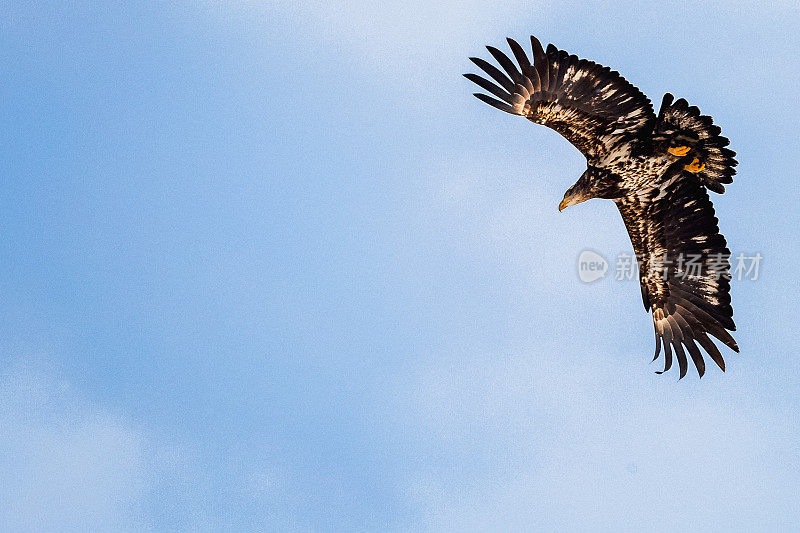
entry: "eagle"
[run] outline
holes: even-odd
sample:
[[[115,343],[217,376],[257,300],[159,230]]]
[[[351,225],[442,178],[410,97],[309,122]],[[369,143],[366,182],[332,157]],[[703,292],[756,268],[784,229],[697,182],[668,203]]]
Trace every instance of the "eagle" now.
[[[558,49],[550,43],[545,50],[538,39],[531,35],[532,61],[515,39],[506,39],[516,63],[492,45],[486,48],[500,68],[476,56],[469,59],[487,75],[464,74],[489,94],[475,93],[475,97],[496,108],[558,131],[587,158],[587,169],[565,193],[558,210],[595,198],[612,200],[618,208],[637,257],[641,294],[646,311],[651,311],[655,333],[655,361],[664,351],[664,373],[672,367],[673,355],[677,358],[681,380],[687,373],[687,351],[701,378],[706,370],[702,349],[725,372],[725,361],[709,334],[737,353],[739,348],[729,331],[735,331],[730,294],[730,252],[720,229],[708,191],[722,194],[735,173],[735,155],[712,118],[667,92],[657,115],[648,97],[614,70]]]

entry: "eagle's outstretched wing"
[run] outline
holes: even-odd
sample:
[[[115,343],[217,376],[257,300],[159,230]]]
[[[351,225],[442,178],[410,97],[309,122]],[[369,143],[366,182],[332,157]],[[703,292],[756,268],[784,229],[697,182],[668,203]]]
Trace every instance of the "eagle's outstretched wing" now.
[[[645,309],[652,309],[656,340],[655,361],[663,344],[665,355],[665,371],[671,367],[673,350],[678,360],[681,378],[686,374],[687,360],[684,348],[688,351],[701,377],[705,372],[705,364],[698,343],[721,368],[725,369],[723,357],[708,335],[712,335],[738,353],[738,346],[728,331],[735,331],[730,295],[730,254],[724,237],[720,234],[713,207],[706,190],[695,175],[677,171],[663,187],[649,192],[647,197],[631,196],[617,203],[639,260],[640,281]]]
[[[469,58],[495,82],[474,74],[465,74],[466,77],[494,96],[476,93],[476,97],[503,111],[523,116],[534,122],[550,127],[565,137],[589,159],[599,158],[607,154],[617,142],[630,140],[656,119],[651,102],[641,91],[627,81],[617,72],[588,60],[580,59],[550,44],[545,52],[537,39],[531,35],[533,65],[521,46],[515,40],[507,39],[519,68],[502,51],[490,46],[486,47],[505,72],[480,58]]]

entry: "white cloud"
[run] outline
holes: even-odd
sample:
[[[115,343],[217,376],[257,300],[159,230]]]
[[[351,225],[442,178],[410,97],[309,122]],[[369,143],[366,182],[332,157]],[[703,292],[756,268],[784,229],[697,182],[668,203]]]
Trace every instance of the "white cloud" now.
[[[268,463],[244,453],[227,453],[222,457],[203,451],[203,447],[164,441],[83,397],[66,382],[56,378],[54,372],[29,365],[20,364],[0,376],[0,529],[10,531],[109,531],[150,529],[213,530],[243,527],[257,527],[299,530],[303,527],[293,518],[290,498],[278,472]]]
[[[699,382],[694,375],[680,382],[649,375],[637,380],[641,359],[624,354],[597,354],[582,365],[556,342],[539,342],[539,348],[518,355],[498,354],[471,357],[469,365],[422,365],[410,390],[405,431],[420,438],[414,455],[421,458],[407,478],[408,498],[416,504],[424,527],[437,531],[502,530],[676,530],[792,529],[800,524],[791,496],[797,492],[800,449],[795,438],[800,428],[792,413],[782,413],[747,395],[748,385],[731,373]]]
[[[3,530],[77,530],[90,526],[103,530],[116,530],[122,528],[133,510],[130,505],[142,497],[146,479],[145,436],[120,419],[82,400],[68,385],[40,372],[21,366],[3,376],[0,387],[0,476],[3,480],[0,501],[0,522]]]
[[[219,17],[238,19],[240,26],[272,31],[279,27],[287,27],[300,36],[297,41],[310,50],[341,52],[342,59],[367,68],[384,79],[387,91],[395,91],[404,86],[418,87],[443,76],[442,67],[455,68],[456,72],[446,72],[447,77],[467,66],[467,51],[472,54],[481,52],[479,44],[488,36],[503,37],[510,31],[509,21],[520,21],[520,14],[535,13],[539,32],[558,14],[550,0],[523,1],[515,0],[500,4],[486,0],[466,2],[451,0],[432,2],[424,0],[411,0],[407,2],[372,2],[365,0],[338,2],[315,0],[304,2],[287,2],[268,0],[252,2],[231,1],[211,4],[207,7]],[[270,21],[262,27],[261,21]],[[286,43],[292,47],[298,43]]]

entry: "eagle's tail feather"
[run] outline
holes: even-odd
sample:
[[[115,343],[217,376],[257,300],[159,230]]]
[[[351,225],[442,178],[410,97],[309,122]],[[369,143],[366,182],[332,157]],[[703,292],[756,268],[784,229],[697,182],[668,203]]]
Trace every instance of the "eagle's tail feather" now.
[[[726,137],[722,136],[720,127],[714,124],[710,116],[700,114],[698,107],[689,105],[684,98],[673,101],[673,96],[667,92],[664,97],[656,126],[655,134],[665,134],[674,138],[687,139],[692,149],[687,160],[698,159],[698,165],[704,165],[698,175],[702,183],[710,190],[722,194],[725,189],[724,185],[732,183],[736,165],[735,152],[727,148],[729,141]]]

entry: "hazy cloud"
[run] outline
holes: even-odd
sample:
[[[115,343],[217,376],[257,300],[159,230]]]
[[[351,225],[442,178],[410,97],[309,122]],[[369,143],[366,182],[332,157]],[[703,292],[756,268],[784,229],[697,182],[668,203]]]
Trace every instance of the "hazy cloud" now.
[[[3,481],[0,491],[0,529],[17,531],[103,530],[110,531],[167,527],[185,530],[213,530],[258,524],[263,527],[303,529],[293,517],[292,496],[275,469],[263,460],[244,453],[230,453],[218,458],[202,447],[167,441],[153,435],[85,398],[67,382],[57,378],[55,372],[30,365],[20,364],[3,374],[0,383],[0,475]]]
[[[704,380],[702,386],[654,379],[648,388],[624,377],[642,370],[628,354],[604,354],[582,366],[556,343],[544,342],[527,353],[472,356],[471,364],[420,368],[408,408],[409,433],[421,436],[417,454],[428,459],[418,470],[409,472],[408,496],[417,505],[426,527],[436,530],[493,530],[502,516],[503,530],[563,530],[566,523],[576,530],[597,529],[630,530],[646,525],[655,530],[789,529],[799,526],[792,495],[797,492],[800,469],[800,447],[794,438],[800,430],[795,413],[782,413],[748,396],[731,381]]]

